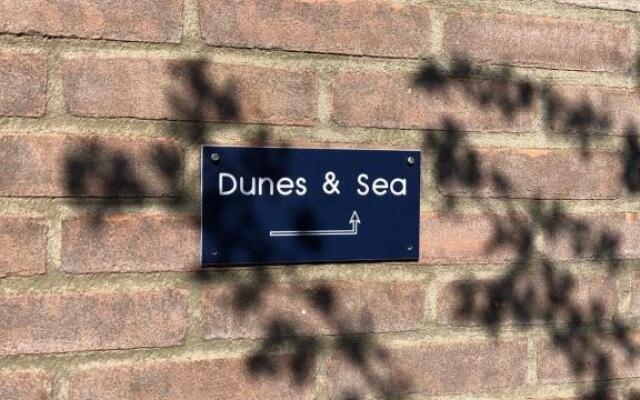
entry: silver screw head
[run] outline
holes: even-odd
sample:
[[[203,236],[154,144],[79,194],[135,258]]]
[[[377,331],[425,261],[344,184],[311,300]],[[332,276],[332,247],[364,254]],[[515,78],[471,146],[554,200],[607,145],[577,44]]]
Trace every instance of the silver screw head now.
[[[214,163],[218,163],[220,160],[220,154],[218,153],[212,153],[210,157],[211,161]]]
[[[416,161],[414,157],[413,156],[409,156],[407,159],[407,164],[410,166],[414,165]]]
[[[413,246],[412,245],[408,245],[407,247],[407,251],[411,251],[413,250]]]

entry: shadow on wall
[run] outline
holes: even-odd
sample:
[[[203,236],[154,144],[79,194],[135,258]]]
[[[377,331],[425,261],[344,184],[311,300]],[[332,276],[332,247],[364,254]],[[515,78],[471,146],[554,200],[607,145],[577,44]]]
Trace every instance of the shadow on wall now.
[[[246,369],[253,376],[277,379],[288,378],[295,386],[311,385],[319,358],[328,352],[337,353],[359,372],[369,391],[378,397],[398,399],[408,392],[411,384],[407,377],[392,372],[396,369],[386,355],[386,351],[369,333],[374,329],[367,307],[363,307],[355,316],[339,304],[339,298],[329,283],[318,283],[302,286],[290,294],[296,298],[290,300],[305,307],[324,331],[331,332],[335,340],[324,340],[310,332],[304,321],[285,317],[276,317],[265,320],[260,337],[264,339],[259,349],[247,359]],[[145,202],[160,201],[170,210],[181,212],[187,210],[198,227],[200,219],[199,211],[201,199],[188,196],[181,177],[185,161],[179,151],[155,143],[147,153],[132,156],[125,150],[114,149],[95,139],[69,150],[65,157],[64,166],[67,192],[78,207],[87,207],[93,216],[94,228],[99,229],[109,215],[130,207],[141,207]],[[220,87],[213,82],[211,64],[206,61],[185,61],[174,64],[172,72],[178,85],[166,92],[166,98],[178,116],[171,124],[168,134],[175,137],[189,149],[199,151],[200,146],[213,137],[209,122],[243,122],[243,117],[233,82],[229,81]],[[266,298],[270,292],[278,291],[270,270],[265,268],[253,268],[235,276],[229,308],[247,321],[267,312]],[[224,285],[235,272],[205,270],[195,266],[194,278],[203,284]],[[250,230],[257,223],[250,210],[240,205],[230,210],[232,220]],[[167,186],[159,197],[158,192],[139,170],[140,157],[148,160],[147,168]],[[287,143],[274,143],[267,128],[261,128],[249,144],[253,146],[275,145],[288,148]],[[282,157],[273,165],[264,165],[253,175],[268,176],[281,174],[282,162]],[[301,210],[298,229],[303,229],[314,216],[311,210]],[[230,252],[238,243],[232,235],[226,235],[220,246]],[[355,391],[347,390],[340,400],[358,400],[364,397]],[[284,350],[292,356],[283,360],[279,354]],[[253,249],[257,252],[265,252],[269,249]],[[314,242],[302,244],[312,246]]]
[[[182,180],[182,173],[185,161],[180,149],[164,144],[155,144],[143,154],[131,154],[126,147],[115,149],[96,139],[85,142],[67,152],[64,160],[65,182],[68,195],[73,198],[95,197],[92,201],[92,212],[96,226],[100,225],[105,214],[117,211],[126,206],[138,206],[152,198],[169,198],[169,208],[178,210],[189,208],[195,209],[200,207],[189,207],[194,200],[187,199]],[[171,72],[178,84],[166,93],[167,100],[175,110],[179,118],[171,124],[168,135],[178,139],[194,149],[198,149],[205,141],[206,129],[206,121],[216,120],[227,121],[236,121],[241,119],[232,82],[220,90],[206,77],[208,62],[196,61],[175,62]],[[263,130],[258,133],[258,142],[268,140],[268,131]],[[150,170],[146,177],[139,165],[144,159],[144,167]],[[159,176],[161,182],[150,182],[149,176],[155,177]],[[158,191],[154,184],[164,184],[164,190]],[[194,221],[199,221],[199,215],[194,215]],[[82,201],[78,204],[87,204]]]
[[[616,377],[615,355],[622,351],[629,362],[638,356],[627,325],[614,315],[607,314],[606,305],[590,298],[579,302],[575,300],[577,280],[571,273],[557,267],[553,259],[536,247],[536,237],[543,236],[547,242],[563,241],[574,255],[606,261],[609,273],[615,274],[619,267],[619,234],[563,211],[561,203],[530,200],[525,211],[513,202],[515,183],[497,166],[488,168],[481,152],[467,145],[464,129],[453,114],[443,118],[441,131],[425,133],[424,148],[433,164],[430,170],[443,195],[445,210],[453,211],[458,207],[456,193],[464,193],[491,219],[493,238],[486,255],[506,249],[514,249],[515,256],[503,275],[488,281],[471,279],[457,283],[454,289],[459,302],[454,316],[458,323],[483,325],[491,335],[498,336],[503,325],[516,323],[521,329],[528,329],[538,323],[546,329],[556,351],[569,361],[575,376],[592,383],[584,399],[611,399],[611,379]],[[319,283],[291,292],[292,302],[304,304],[315,312],[333,339],[319,338],[302,321],[280,316],[264,321],[261,346],[247,361],[246,368],[253,376],[288,377],[296,385],[306,385],[315,373],[317,363],[322,354],[337,352],[358,372],[375,398],[399,399],[411,393],[418,376],[402,375],[372,334],[371,312],[364,307],[355,315],[345,310],[331,283]],[[427,92],[461,91],[481,109],[498,109],[502,118],[511,121],[520,113],[531,109],[539,98],[544,103],[546,132],[578,143],[587,162],[591,140],[607,133],[613,124],[612,117],[583,98],[576,101],[563,98],[550,87],[518,78],[509,68],[493,69],[478,67],[464,61],[455,61],[447,68],[429,60],[416,76],[415,86]],[[68,195],[74,198],[97,197],[89,201],[76,199],[78,207],[90,204],[97,230],[106,215],[129,206],[140,206],[158,193],[137,169],[138,160],[128,156],[126,152],[106,148],[98,141],[90,141],[80,148],[70,150],[64,162]],[[176,62],[173,73],[182,86],[166,92],[167,99],[179,115],[168,132],[190,149],[196,149],[214,135],[207,121],[242,122],[242,113],[233,82],[215,85],[210,77],[210,65],[205,61]],[[163,204],[174,210],[199,210],[199,199],[186,195],[181,176],[185,161],[180,154],[162,145],[154,145],[146,154],[150,167],[167,187]],[[268,292],[278,290],[270,269],[256,268],[237,275],[232,291],[231,311],[248,321],[266,313]],[[628,125],[625,138],[623,183],[629,192],[640,191],[640,147],[633,125]],[[218,285],[236,272],[206,271],[200,269],[193,274],[200,282]],[[249,229],[255,222],[245,209],[238,208],[236,219]],[[345,389],[338,400],[360,400],[366,396],[355,389]],[[252,145],[273,144],[268,129],[263,128]],[[500,202],[484,200],[481,192],[489,186]],[[286,362],[275,354],[281,351],[293,352]],[[234,246],[234,239],[230,237],[226,246]],[[199,214],[193,212],[193,221],[199,221]]]
[[[465,131],[453,115],[442,119],[442,132],[426,132],[423,147],[431,155],[433,177],[444,197],[443,209],[455,211],[457,205],[456,193],[464,193],[491,220],[493,237],[486,249],[487,257],[504,250],[512,251],[515,255],[503,275],[489,280],[470,279],[456,283],[453,288],[458,304],[451,317],[458,323],[483,325],[492,335],[498,336],[504,324],[515,325],[527,330],[537,323],[547,331],[553,349],[563,355],[578,380],[591,383],[591,388],[583,395],[583,399],[609,399],[615,397],[611,387],[611,380],[620,377],[618,371],[636,360],[639,348],[632,342],[631,327],[611,313],[595,292],[582,299],[578,293],[578,280],[569,272],[558,267],[545,250],[554,246],[567,246],[571,258],[603,260],[609,274],[615,274],[619,267],[620,234],[611,228],[598,226],[591,221],[566,212],[559,201],[543,202],[535,200],[545,198],[544,192],[534,195],[525,208],[515,206],[512,200],[522,196],[515,189],[519,182],[512,181],[499,166],[486,160],[482,152],[467,145]],[[511,121],[518,113],[531,111],[539,98],[545,110],[545,131],[550,135],[558,135],[580,145],[585,162],[589,162],[589,147],[593,139],[610,133],[613,121],[610,116],[585,98],[572,101],[565,98],[550,87],[516,77],[508,68],[493,70],[477,67],[459,58],[446,67],[428,61],[416,77],[415,84],[427,92],[460,90],[481,109],[498,109],[502,117]],[[630,121],[625,131],[625,145],[622,151],[624,170],[620,180],[630,193],[638,192],[640,154],[634,125]],[[501,202],[499,207],[486,198],[487,188]],[[548,247],[538,249],[536,239],[542,236]],[[492,82],[486,85],[476,85],[476,79]]]

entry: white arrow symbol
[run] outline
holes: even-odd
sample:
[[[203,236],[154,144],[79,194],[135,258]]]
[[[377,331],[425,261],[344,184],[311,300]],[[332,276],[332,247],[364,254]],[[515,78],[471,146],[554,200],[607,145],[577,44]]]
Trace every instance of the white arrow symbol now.
[[[305,236],[354,236],[358,234],[358,226],[361,222],[359,217],[356,211],[354,210],[350,218],[349,222],[352,227],[348,230],[317,230],[295,231],[270,231],[270,237],[282,237]]]

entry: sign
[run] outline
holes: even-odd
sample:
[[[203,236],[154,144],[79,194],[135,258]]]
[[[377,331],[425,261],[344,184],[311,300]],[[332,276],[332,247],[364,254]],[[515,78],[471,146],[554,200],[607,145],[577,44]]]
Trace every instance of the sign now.
[[[419,249],[420,151],[406,151],[309,149],[228,147],[202,146],[202,221],[201,234],[202,264],[211,266],[253,264],[336,262],[351,261],[418,260]]]

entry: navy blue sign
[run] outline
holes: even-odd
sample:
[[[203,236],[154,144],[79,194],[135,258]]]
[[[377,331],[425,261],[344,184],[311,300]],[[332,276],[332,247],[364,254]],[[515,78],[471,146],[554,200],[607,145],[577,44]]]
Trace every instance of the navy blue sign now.
[[[202,265],[222,265],[391,260],[418,260],[419,247],[420,151],[340,150],[318,149],[220,147],[204,146],[202,152]]]

